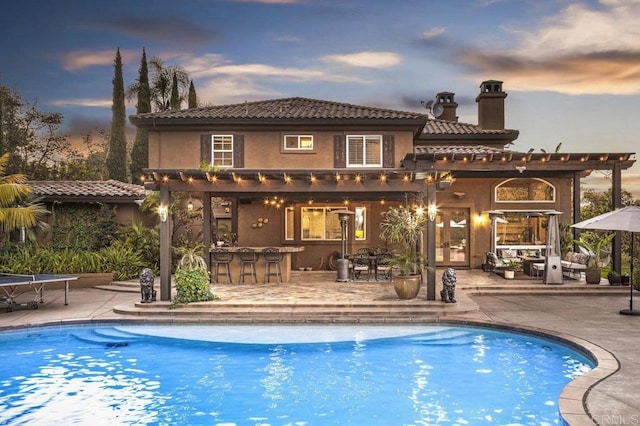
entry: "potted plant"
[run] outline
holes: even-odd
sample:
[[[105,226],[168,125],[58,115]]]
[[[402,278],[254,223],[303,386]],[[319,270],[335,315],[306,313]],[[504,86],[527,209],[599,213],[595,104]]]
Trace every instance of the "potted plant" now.
[[[387,264],[393,270],[397,270],[398,274],[393,274],[392,279],[396,293],[400,299],[411,299],[417,297],[422,279],[422,270],[426,265],[426,260],[417,248],[422,236],[422,230],[425,220],[424,216],[403,206],[397,208],[392,207],[387,211],[382,213],[383,219],[380,224],[381,231],[380,238],[389,243],[399,245],[399,249],[394,252],[394,257],[389,259]]]
[[[613,270],[612,270],[608,272],[607,277],[608,280],[610,285],[615,286],[620,286],[622,281],[622,275],[617,272]]]
[[[515,272],[519,270],[521,266],[520,262],[518,262],[514,260],[510,260],[507,265],[506,270],[505,268],[504,275],[505,279],[514,279],[515,275]]]
[[[585,279],[588,284],[599,284],[601,279],[601,269],[609,263],[609,257],[607,256],[603,257],[602,254],[604,250],[611,242],[615,236],[613,233],[605,235],[604,237],[592,233],[586,232],[581,234],[579,239],[573,241],[574,243],[588,251],[587,269],[585,271]]]

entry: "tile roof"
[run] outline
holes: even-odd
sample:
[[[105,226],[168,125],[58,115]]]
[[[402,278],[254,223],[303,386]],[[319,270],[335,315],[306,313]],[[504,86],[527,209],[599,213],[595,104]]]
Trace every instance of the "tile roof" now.
[[[519,132],[518,130],[508,129],[497,130],[483,129],[476,125],[430,118],[427,122],[419,138],[423,135],[426,139],[429,135],[476,135],[480,134],[487,135],[512,135],[516,137],[518,136]]]
[[[430,145],[426,146],[414,146],[414,154],[443,154],[447,155],[452,154],[460,154],[464,155],[477,154],[500,154],[511,151],[497,148],[478,145]]]
[[[157,112],[132,115],[130,120],[137,125],[155,125],[161,122],[178,124],[182,121],[199,122],[249,121],[326,120],[406,120],[426,123],[420,137],[427,139],[431,136],[458,136],[486,135],[509,136],[513,139],[517,138],[519,131],[510,129],[498,130],[485,130],[476,125],[436,119],[431,118],[428,114],[404,111],[299,97],[286,98],[247,102],[238,104],[218,105],[174,111]]]
[[[32,192],[35,196],[47,198],[89,198],[98,201],[102,201],[111,199],[111,201],[122,200],[131,200],[142,199],[145,197],[146,191],[143,186],[126,183],[114,180],[108,180],[104,181],[30,181],[26,184],[31,188]]]
[[[427,120],[427,114],[364,106],[345,103],[297,97],[257,101],[226,105],[219,105],[174,111],[158,112],[132,115],[132,121],[148,118],[163,119],[258,119],[264,120],[275,119],[281,120],[296,119],[352,119]]]

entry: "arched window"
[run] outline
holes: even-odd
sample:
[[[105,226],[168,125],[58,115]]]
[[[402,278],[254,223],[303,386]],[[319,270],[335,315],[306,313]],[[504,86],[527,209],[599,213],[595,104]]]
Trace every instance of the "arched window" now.
[[[537,178],[512,178],[502,182],[495,187],[495,192],[494,196],[496,202],[555,202],[555,187],[545,180]]]

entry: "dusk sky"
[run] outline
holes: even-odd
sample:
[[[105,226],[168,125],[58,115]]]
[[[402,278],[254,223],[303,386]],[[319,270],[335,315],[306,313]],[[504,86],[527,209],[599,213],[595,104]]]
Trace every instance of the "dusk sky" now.
[[[297,96],[413,111],[424,111],[419,101],[432,100],[439,91],[454,92],[460,122],[477,124],[476,96],[482,80],[501,80],[506,93],[506,127],[521,131],[512,150],[545,149],[551,152],[561,142],[561,152],[639,152],[640,144],[640,0],[235,0],[20,0],[0,3],[0,84],[16,89],[26,100],[37,100],[40,110],[64,114],[64,132],[73,136],[97,128],[109,129],[115,52],[119,47],[123,58],[125,86],[136,81],[143,46],[149,58],[159,55],[167,65],[180,65],[191,73],[201,104],[222,104]],[[623,187],[640,199],[640,163],[623,173]],[[588,187],[597,187],[604,179],[590,179]],[[126,113],[135,113],[132,103]]]

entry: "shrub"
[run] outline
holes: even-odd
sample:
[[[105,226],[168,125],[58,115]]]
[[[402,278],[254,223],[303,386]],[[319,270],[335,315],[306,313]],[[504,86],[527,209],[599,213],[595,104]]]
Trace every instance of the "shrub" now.
[[[88,204],[84,205],[75,203],[55,203],[52,209],[53,219],[52,234],[50,244],[53,248],[60,249],[69,248],[81,250],[98,250],[109,245],[114,241],[117,230],[115,208],[100,204]]]
[[[160,242],[158,229],[153,227],[147,227],[140,223],[134,223],[130,225],[121,228],[118,235],[120,241],[121,241],[134,250],[139,252],[142,260],[146,267],[151,268],[156,276],[159,272]]]
[[[112,272],[114,280],[125,280],[138,277],[142,269],[146,266],[141,257],[140,252],[136,251],[130,247],[121,242],[117,242],[99,252],[102,262],[101,272]]]
[[[181,247],[179,250],[182,255],[177,269],[175,273],[174,278],[176,289],[176,296],[172,301],[172,305],[186,303],[215,300],[218,298],[211,292],[210,285],[210,274],[206,267],[205,260],[198,254],[198,248]]]
[[[174,276],[176,288],[176,297],[172,300],[173,304],[187,303],[214,300],[218,298],[211,292],[210,285],[210,278],[209,273],[205,268],[199,267],[179,267]]]

